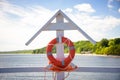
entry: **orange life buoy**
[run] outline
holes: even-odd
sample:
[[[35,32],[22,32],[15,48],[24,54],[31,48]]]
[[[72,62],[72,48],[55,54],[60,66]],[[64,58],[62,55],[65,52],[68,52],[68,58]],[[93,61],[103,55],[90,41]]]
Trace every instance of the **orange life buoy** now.
[[[72,41],[71,40],[64,37],[60,38],[62,39],[62,43],[68,44],[67,45],[69,48],[69,55],[62,61],[59,60],[55,58],[52,54],[52,50],[53,46],[59,42],[58,38],[56,38],[49,42],[49,43],[46,49],[47,55],[48,58],[51,64],[57,67],[62,68],[66,68],[71,62],[75,55],[75,49]]]

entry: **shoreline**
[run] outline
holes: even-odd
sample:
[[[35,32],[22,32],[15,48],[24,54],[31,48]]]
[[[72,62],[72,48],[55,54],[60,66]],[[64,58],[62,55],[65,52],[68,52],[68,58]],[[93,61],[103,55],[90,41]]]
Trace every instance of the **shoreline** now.
[[[120,58],[120,56],[114,55],[105,55],[93,54],[88,53],[90,54],[81,54],[77,53],[76,55],[87,56],[97,56],[110,57],[116,57]]]
[[[86,56],[96,56],[109,57],[115,57],[120,58],[120,56],[114,55],[105,55],[93,54],[89,53],[85,54],[75,53],[75,55]],[[9,54],[11,53],[7,54],[7,53],[4,54],[5,53],[1,54],[0,55],[45,55],[43,54],[37,54],[25,53],[17,53],[19,54],[15,53]],[[68,53],[65,53],[66,56]]]

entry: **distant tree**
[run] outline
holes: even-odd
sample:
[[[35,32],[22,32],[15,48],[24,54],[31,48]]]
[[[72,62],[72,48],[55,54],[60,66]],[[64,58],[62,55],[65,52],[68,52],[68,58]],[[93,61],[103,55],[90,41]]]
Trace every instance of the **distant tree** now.
[[[36,50],[32,50],[34,51],[31,53],[36,54]]]
[[[100,42],[100,46],[103,47],[108,47],[108,42],[110,42],[106,39],[102,39]]]
[[[91,41],[78,41],[74,43],[74,48],[75,46],[76,53],[80,53],[88,51],[92,52],[91,51],[97,54],[112,55],[120,55],[120,38],[116,38],[114,39],[109,39],[111,40],[103,39],[102,40],[98,42],[94,45],[91,43],[89,42]],[[46,53],[46,47],[40,49],[36,49],[32,51],[33,54],[40,53]],[[64,45],[64,52],[67,53],[69,52],[69,48],[65,43]],[[52,50],[52,53],[56,53],[56,46],[54,46]]]
[[[109,39],[111,40],[103,39],[99,42],[95,44],[97,45],[94,46],[94,50],[93,50],[96,54],[100,54],[111,55],[120,55],[120,38],[117,38],[113,39]]]
[[[120,38],[116,38],[115,37],[114,42],[115,45],[120,44]]]
[[[111,46],[120,44],[120,38],[117,38],[113,39],[109,40],[109,41],[108,45]]]
[[[40,49],[37,49],[37,54],[41,53],[40,52]]]
[[[74,43],[75,45],[76,53],[80,53],[84,51],[92,51],[93,47],[93,44],[89,41],[79,41]]]
[[[108,45],[108,46],[112,46],[116,43],[114,43],[114,39],[110,39]]]

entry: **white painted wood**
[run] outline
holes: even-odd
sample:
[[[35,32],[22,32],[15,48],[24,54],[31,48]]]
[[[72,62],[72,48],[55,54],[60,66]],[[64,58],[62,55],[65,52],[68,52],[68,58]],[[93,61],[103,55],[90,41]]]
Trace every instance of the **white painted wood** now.
[[[43,31],[56,30],[56,36],[60,39],[58,40],[59,42],[60,43],[56,44],[57,58],[58,59],[62,61],[63,59],[64,61],[64,46],[61,42],[61,37],[64,36],[64,30],[77,30],[81,33],[90,41],[94,43],[97,43],[86,33],[78,26],[68,17],[60,10],[45,24],[41,29],[40,29],[36,32],[38,33],[35,33],[31,39],[30,38],[26,44],[27,45],[28,45]],[[57,80],[62,80],[64,77],[64,72],[59,72],[61,73],[57,73]],[[52,22],[55,18],[56,19],[56,23],[52,23]],[[67,21],[68,22],[64,22],[64,17]]]
[[[73,25],[75,28],[76,29],[81,33],[91,42],[95,44],[97,42],[95,41],[86,33],[77,25],[67,16],[61,11],[61,13],[66,19],[67,20],[72,24],[73,24]]]
[[[15,68],[0,68],[0,73],[13,73],[26,72],[52,72],[52,71],[44,69],[46,68],[44,67],[15,67],[17,68],[13,67]],[[104,73],[102,72],[107,73],[120,73],[120,68],[116,68],[106,67],[79,67],[75,70],[71,72],[97,72],[95,73],[99,72],[97,73],[101,72]]]
[[[34,33],[34,36],[29,39],[28,42],[25,43],[25,45],[29,45],[38,35],[39,34],[44,30],[40,29],[35,35]]]
[[[94,44],[97,42],[94,40],[86,33],[80,28],[76,29],[85,36],[88,40]]]
[[[78,30],[76,29],[78,28],[74,27],[75,26],[70,23],[50,23],[46,29],[44,29],[44,31],[51,30],[51,31],[56,30]]]
[[[29,41],[25,44],[28,45],[39,35],[42,31],[53,30],[77,30],[84,35],[87,39],[93,43],[96,43],[96,41],[95,41],[86,33],[78,26],[67,16],[60,10],[46,23],[39,31],[38,29],[38,32],[34,34],[34,35],[31,39],[27,40]],[[52,23],[52,21],[56,18],[56,20],[59,19],[63,20],[61,21],[63,22]],[[69,23],[64,22],[64,17],[68,22]],[[59,16],[60,16],[62,17],[60,18],[61,17],[57,18]]]
[[[62,36],[64,36],[64,31],[63,30],[59,30],[59,28],[56,32],[56,36],[57,36],[59,42],[56,44],[56,49],[57,59],[61,60],[60,61],[64,60],[64,44],[62,44]],[[56,16],[56,23],[63,23],[64,21],[63,20],[63,16],[59,14]],[[64,78],[64,72],[61,72],[57,73],[57,80],[63,80]]]
[[[29,45],[41,32],[45,30],[46,30],[47,27],[54,19],[59,13],[60,9],[53,17],[51,17],[49,21],[48,20],[44,26],[43,24],[43,27],[38,30],[26,43],[25,45]]]
[[[61,43],[61,41],[58,42],[60,43],[56,44],[56,48],[57,54],[56,52],[57,56],[57,59],[62,60],[60,61],[64,60],[64,45],[65,44]],[[62,40],[60,38],[63,36],[64,36],[64,31],[57,30],[56,35],[57,33],[57,37],[59,38],[59,40]]]
[[[64,46],[61,42],[60,39],[61,41],[60,37],[61,39],[64,34],[64,31],[63,30],[61,31],[58,30],[57,33],[57,38],[59,38],[59,42],[60,43],[56,44],[56,49],[57,53],[56,51],[57,57],[57,59],[61,60],[60,61],[64,60]],[[57,73],[57,80],[61,80],[64,79],[64,72],[61,72]]]

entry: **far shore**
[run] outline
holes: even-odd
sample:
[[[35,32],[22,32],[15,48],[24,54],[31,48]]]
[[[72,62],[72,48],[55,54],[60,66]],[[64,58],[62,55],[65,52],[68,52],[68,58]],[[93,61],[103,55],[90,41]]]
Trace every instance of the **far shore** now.
[[[120,56],[116,55],[102,55],[89,53],[85,54],[82,54],[76,53],[76,55],[80,55],[89,56],[98,56],[111,57],[119,57],[120,59]]]
[[[85,54],[75,53],[75,55],[88,56],[97,56],[110,57],[116,57],[120,58],[120,56],[116,55],[102,55],[89,53]],[[36,55],[38,54],[26,53],[0,53],[0,55]],[[44,55],[43,53],[39,53],[39,54],[43,54]],[[69,53],[65,53],[65,55],[67,54]],[[54,54],[54,53],[53,52],[53,54]]]

